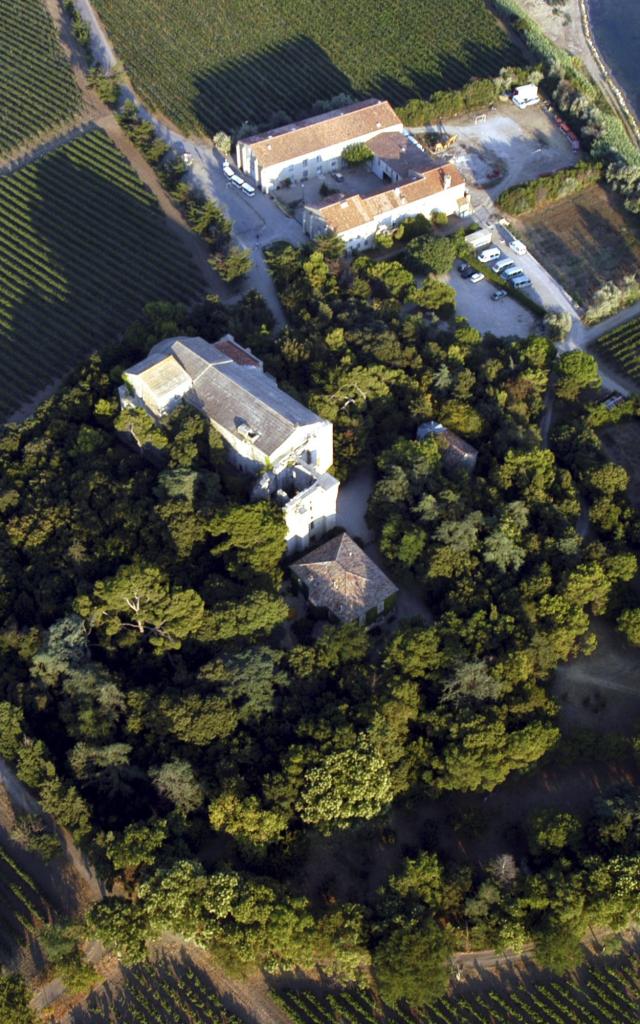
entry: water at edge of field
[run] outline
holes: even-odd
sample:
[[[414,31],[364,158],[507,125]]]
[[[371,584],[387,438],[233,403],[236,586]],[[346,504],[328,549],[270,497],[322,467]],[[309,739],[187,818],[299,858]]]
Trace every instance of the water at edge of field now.
[[[602,56],[617,81],[626,94],[637,116],[640,120],[640,0],[588,0],[593,35]]]

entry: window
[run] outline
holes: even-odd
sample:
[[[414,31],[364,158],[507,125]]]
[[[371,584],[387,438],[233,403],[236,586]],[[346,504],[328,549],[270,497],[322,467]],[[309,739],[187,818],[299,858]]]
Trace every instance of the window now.
[[[302,163],[303,163],[303,166],[307,166],[308,164],[308,159],[305,158]]]
[[[317,163],[321,163],[322,162],[322,158],[319,154],[316,158]]]

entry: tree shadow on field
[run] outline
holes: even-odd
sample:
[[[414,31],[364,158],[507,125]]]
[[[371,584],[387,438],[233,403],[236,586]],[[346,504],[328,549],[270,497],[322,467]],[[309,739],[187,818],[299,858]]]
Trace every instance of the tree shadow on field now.
[[[458,55],[443,51],[432,56],[429,69],[406,68],[400,77],[374,72],[362,87],[355,86],[347,73],[338,67],[322,47],[309,36],[299,35],[255,53],[245,55],[198,73],[194,78],[193,113],[211,135],[220,129],[234,134],[245,122],[264,130],[311,115],[315,103],[347,92],[356,98],[379,97],[400,106],[416,96],[426,98],[436,90],[458,88],[474,77],[494,75],[506,64],[511,53],[509,45],[463,44]]]
[[[177,230],[171,230],[149,192],[135,193],[135,182],[124,169],[130,166],[118,155],[111,163],[112,143],[103,143],[92,152],[85,148],[81,163],[64,146],[31,166],[33,186],[25,191],[27,240],[35,240],[36,252],[29,254],[18,235],[3,242],[21,272],[14,285],[10,332],[0,339],[0,374],[23,381],[21,402],[77,365],[86,355],[111,343],[152,300],[189,301],[203,293],[204,284]],[[6,238],[0,225],[0,241]]]
[[[361,94],[355,92],[348,76],[335,66],[325,51],[310,37],[299,36],[269,47],[259,52],[228,60],[194,77],[195,93],[192,112],[211,134],[220,129],[232,133],[246,122],[259,127],[271,127],[311,114],[314,102],[330,99],[342,93],[349,93],[359,99]]]

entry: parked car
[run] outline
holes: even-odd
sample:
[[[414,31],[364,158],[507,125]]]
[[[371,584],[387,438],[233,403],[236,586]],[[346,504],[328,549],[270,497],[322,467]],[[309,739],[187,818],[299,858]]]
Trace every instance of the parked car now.
[[[470,279],[471,283],[478,283],[485,279],[485,275],[480,272],[475,272],[471,274]]]
[[[500,257],[501,251],[499,248],[494,246],[483,250],[477,254],[478,260],[482,263],[490,262]]]
[[[182,162],[186,168],[191,168],[193,165],[193,158],[191,154],[185,152],[182,155]]]
[[[492,300],[498,301],[507,296],[507,291],[503,289],[497,289],[492,295]]]
[[[223,164],[223,172],[227,178],[232,179],[235,173],[233,169],[226,159]]]
[[[243,182],[242,186],[242,190],[244,194],[251,197],[255,195],[255,188],[251,184],[247,182]]]
[[[515,288],[518,289],[528,288],[532,286],[532,282],[525,275],[521,275],[512,278],[509,283]]]
[[[234,173],[232,177],[229,180],[231,185],[237,188],[241,189],[245,183],[243,179],[238,175]]]
[[[520,268],[513,266],[504,269],[500,272],[500,276],[508,280],[513,277],[519,276],[523,276],[524,271]]]
[[[331,176],[335,181],[340,182],[344,181],[344,175],[340,172],[336,171],[331,173]]]
[[[466,271],[471,269],[468,263],[464,261],[462,261],[457,264],[457,270],[462,276]]]
[[[493,265],[492,270],[497,273],[499,273],[506,268],[511,267],[515,265],[513,260],[507,257],[497,260]]]
[[[509,244],[510,248],[518,255],[523,255],[527,253],[527,248],[524,243],[514,237]]]

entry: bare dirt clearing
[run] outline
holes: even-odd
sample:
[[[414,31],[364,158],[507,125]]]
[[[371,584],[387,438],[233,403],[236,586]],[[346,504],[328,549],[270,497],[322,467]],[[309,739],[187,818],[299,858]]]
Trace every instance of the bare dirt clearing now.
[[[574,151],[564,133],[559,129],[551,115],[541,105],[520,110],[511,103],[500,103],[495,111],[486,112],[486,121],[470,116],[452,120],[446,124],[446,130],[458,138],[449,152],[468,181],[477,187],[487,188],[493,199],[503,189],[541,175],[576,163],[580,154]]]
[[[587,306],[596,290],[608,281],[620,282],[625,275],[635,273],[640,259],[640,231],[616,197],[597,184],[576,197],[542,207],[533,213],[514,220],[516,232],[526,243],[539,260],[581,306]]]
[[[61,840],[61,852],[48,864],[39,856],[30,852],[11,837],[19,814],[39,814],[54,828],[50,818],[44,815],[36,801],[4,762],[0,761],[0,915],[0,960],[6,965],[19,968],[28,978],[35,975],[42,969],[42,961],[37,944],[37,933],[43,922],[57,915],[72,918],[82,913],[101,893],[97,880],[68,834],[63,830],[56,830]],[[25,903],[14,905],[22,892]],[[8,893],[5,885],[18,886]]]

